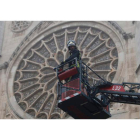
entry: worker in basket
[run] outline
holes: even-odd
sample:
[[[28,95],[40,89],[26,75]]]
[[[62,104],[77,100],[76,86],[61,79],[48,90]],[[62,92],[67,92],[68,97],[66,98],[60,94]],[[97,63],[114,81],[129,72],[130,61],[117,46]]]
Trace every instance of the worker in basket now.
[[[69,50],[70,55],[69,58],[64,61],[61,62],[61,66],[62,65],[67,62],[69,62],[69,67],[75,67],[76,65],[76,61],[75,63],[76,60],[70,61],[71,60],[75,58],[77,58],[78,61],[77,62],[77,66],[79,69],[79,61],[81,58],[80,53],[81,52],[77,49],[76,44],[74,40],[69,40],[67,44],[67,46]],[[73,79],[77,78],[79,75],[80,74],[75,74],[77,75],[72,76],[65,80],[68,82],[72,80]]]
[[[69,67],[76,67],[76,60],[75,60],[72,59],[77,58],[77,68],[79,68],[80,67],[79,62],[80,58],[81,60],[81,55],[79,50],[77,49],[76,44],[74,40],[69,40],[67,44],[68,50],[69,48],[70,57],[64,61],[60,63],[62,64],[60,65],[66,64],[64,63],[69,62]],[[85,87],[88,93],[90,91],[90,87],[88,85],[84,85],[83,83],[87,82],[88,84],[88,81],[84,81],[88,78],[85,78],[84,74],[85,76],[85,68],[82,64],[82,87],[83,89]],[[67,79],[66,78],[66,82],[70,82],[70,81],[79,77],[79,73],[75,75],[70,77]],[[71,61],[69,60],[73,60],[74,61]]]

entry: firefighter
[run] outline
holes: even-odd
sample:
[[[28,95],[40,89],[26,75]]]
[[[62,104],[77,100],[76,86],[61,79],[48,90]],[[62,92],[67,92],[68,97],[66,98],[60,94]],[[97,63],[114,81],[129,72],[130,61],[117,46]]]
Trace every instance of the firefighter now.
[[[71,60],[75,58],[77,58],[77,60],[78,60],[82,59],[80,57],[80,51],[77,49],[76,44],[74,40],[69,40],[67,44],[68,50],[69,48],[70,57],[64,61],[60,63],[63,64]],[[72,62],[69,62],[69,67],[74,66],[76,62],[74,61],[70,61]],[[79,62],[77,63],[79,64]],[[77,66],[79,67],[79,65]]]
[[[67,44],[67,46],[69,50],[70,55],[69,58],[62,62],[61,61],[61,65],[62,65],[67,62],[69,62],[69,67],[74,68],[72,67],[76,67],[76,63],[75,60],[72,59],[77,58],[77,68],[79,68],[80,67],[79,62],[79,61],[81,58],[80,51],[77,49],[76,44],[74,40],[69,40]],[[82,79],[82,89],[86,88],[87,92],[90,92],[90,88],[88,85],[90,84],[88,82],[86,79],[88,79],[84,76],[85,72],[84,68],[85,70],[85,68],[82,64],[82,76],[83,74]],[[67,79],[66,78],[66,82],[70,82],[70,81],[79,77],[79,74],[75,74],[77,75],[72,76]],[[83,81],[84,82],[88,83],[89,84],[87,85],[85,86],[84,86]],[[74,60],[72,61],[69,60]],[[84,92],[86,92],[85,90]]]
[[[69,58],[62,62],[61,61],[61,65],[62,65],[67,62],[69,62],[69,67],[75,67],[76,65],[76,64],[75,60],[72,59],[77,58],[77,66],[79,69],[79,60],[81,59],[80,55],[80,51],[77,49],[76,44],[74,40],[69,40],[67,44],[67,46],[69,50],[70,55]],[[68,82],[73,79],[77,78],[79,75],[80,74],[77,74],[73,76],[68,79]],[[72,60],[74,61],[69,61]]]

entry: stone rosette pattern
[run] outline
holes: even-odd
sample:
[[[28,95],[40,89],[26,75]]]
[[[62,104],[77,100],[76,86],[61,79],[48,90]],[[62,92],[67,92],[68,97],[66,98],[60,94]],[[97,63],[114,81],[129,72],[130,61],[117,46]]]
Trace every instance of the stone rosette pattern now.
[[[25,30],[30,26],[32,22],[30,21],[12,21],[11,26],[11,30],[14,32],[20,32]]]
[[[61,110],[57,106],[57,96],[56,92],[57,86],[57,79],[56,74],[53,69],[69,56],[69,53],[66,45],[68,40],[75,40],[77,44],[77,48],[80,50],[83,62],[84,62],[94,70],[98,74],[102,77],[107,79],[109,81],[113,81],[115,75],[117,70],[118,64],[118,54],[116,46],[113,40],[108,34],[101,30],[95,27],[83,26],[75,26],[71,27],[67,27],[63,29],[60,29],[46,36],[35,44],[31,48],[24,56],[19,65],[15,75],[14,84],[14,95],[18,104],[22,110],[30,115],[34,118],[45,119],[51,119],[68,118],[68,115]],[[92,83],[98,81],[98,77],[89,73],[90,77],[88,81]]]

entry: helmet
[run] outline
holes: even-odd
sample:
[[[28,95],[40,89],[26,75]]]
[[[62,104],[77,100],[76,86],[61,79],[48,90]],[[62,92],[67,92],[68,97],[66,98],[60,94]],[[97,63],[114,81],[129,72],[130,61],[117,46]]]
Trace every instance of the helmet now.
[[[67,44],[68,48],[71,46],[75,46],[76,48],[76,44],[74,40],[69,40]]]

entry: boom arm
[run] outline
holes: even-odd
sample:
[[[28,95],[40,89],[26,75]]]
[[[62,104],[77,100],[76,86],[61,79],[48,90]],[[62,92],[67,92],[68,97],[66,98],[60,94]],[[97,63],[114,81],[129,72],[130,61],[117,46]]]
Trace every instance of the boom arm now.
[[[120,103],[135,104],[140,105],[140,93],[134,91],[138,91],[140,87],[140,84],[138,83],[122,83],[122,85],[120,84],[113,84],[112,86],[104,88],[99,88],[99,93],[107,97],[110,103],[111,102],[116,102]],[[124,87],[128,87],[128,90],[125,90]]]

